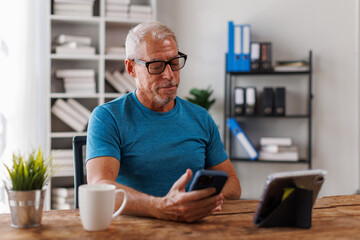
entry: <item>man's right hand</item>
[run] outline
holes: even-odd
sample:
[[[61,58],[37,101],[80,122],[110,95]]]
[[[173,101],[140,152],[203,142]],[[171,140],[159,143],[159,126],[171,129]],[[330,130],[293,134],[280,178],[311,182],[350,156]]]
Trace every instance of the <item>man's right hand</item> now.
[[[197,221],[207,216],[220,209],[224,198],[222,194],[211,196],[216,192],[215,188],[209,188],[195,191],[187,192],[185,191],[185,187],[192,177],[192,172],[189,168],[174,184],[166,196],[157,199],[157,203],[156,206],[158,210],[159,214],[157,218],[168,220],[178,221],[191,222]]]

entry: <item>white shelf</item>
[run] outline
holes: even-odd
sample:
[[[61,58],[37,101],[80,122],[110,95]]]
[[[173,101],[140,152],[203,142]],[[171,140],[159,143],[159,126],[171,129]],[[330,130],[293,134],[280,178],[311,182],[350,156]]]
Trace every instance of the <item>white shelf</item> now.
[[[75,136],[86,136],[87,133],[85,132],[53,132],[50,134],[51,138],[71,138]]]
[[[72,138],[79,135],[86,136],[86,132],[77,132],[57,117],[51,113],[51,108],[58,98],[66,101],[70,98],[74,99],[90,111],[99,105],[124,95],[126,93],[118,93],[105,79],[105,71],[124,70],[124,66],[125,54],[113,55],[106,54],[107,47],[123,47],[125,43],[125,37],[130,29],[143,21],[138,19],[121,19],[110,17],[105,17],[105,12],[106,0],[94,0],[94,13],[98,16],[89,17],[51,15],[53,0],[48,0],[48,32],[48,44],[45,48],[48,52],[48,66],[49,72],[47,106],[48,106],[47,123],[47,151],[55,150],[72,149]],[[66,93],[63,79],[56,78],[55,73],[58,69],[93,69],[95,72],[95,77],[96,93]],[[95,55],[81,55],[77,54],[71,55],[59,55],[51,52],[51,47],[55,38],[61,34],[81,36],[87,36],[91,38],[91,46],[95,48]],[[156,19],[156,0],[132,0],[132,4],[146,4],[151,5],[153,9],[154,19]],[[72,174],[63,174],[59,171],[60,175],[56,175],[52,181],[54,181],[54,187],[60,186],[62,181],[56,181],[56,177],[67,177],[71,180]],[[46,203],[50,206],[50,202]]]

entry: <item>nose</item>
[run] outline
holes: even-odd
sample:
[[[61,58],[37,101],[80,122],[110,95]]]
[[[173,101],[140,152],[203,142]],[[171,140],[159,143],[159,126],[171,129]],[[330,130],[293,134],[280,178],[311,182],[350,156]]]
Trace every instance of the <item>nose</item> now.
[[[174,73],[169,64],[167,64],[162,74],[167,77],[170,78],[170,79],[174,77]]]

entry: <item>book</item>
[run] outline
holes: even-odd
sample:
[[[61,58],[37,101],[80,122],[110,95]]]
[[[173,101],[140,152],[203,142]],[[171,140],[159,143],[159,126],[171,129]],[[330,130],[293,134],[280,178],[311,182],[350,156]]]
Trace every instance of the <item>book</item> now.
[[[93,47],[73,47],[62,46],[58,46],[56,47],[55,48],[55,53],[57,54],[61,54],[78,55],[95,55],[95,48]]]
[[[56,188],[52,188],[51,192],[53,196],[64,197],[74,197],[74,188],[72,187],[54,187]]]
[[[58,44],[64,44],[70,42],[75,42],[83,45],[90,46],[92,41],[91,42],[91,37],[85,36],[69,35],[65,34],[61,34],[55,38],[54,42]]]
[[[71,157],[72,159],[73,155],[73,150],[71,149],[64,149],[60,150],[54,150],[52,151],[53,155],[54,160],[56,158]]]
[[[109,84],[115,88],[119,93],[123,93],[127,92],[127,89],[124,88],[113,75],[114,74],[110,74],[112,73],[108,71],[105,71],[105,78]]]
[[[288,137],[261,137],[260,140],[260,144],[261,146],[268,145],[272,145],[287,146],[291,146],[292,144],[292,139]]]
[[[263,145],[260,150],[264,152],[272,153],[289,152],[296,152],[298,151],[298,147],[296,146],[288,146],[270,145]]]
[[[297,151],[287,151],[274,153],[270,152],[265,152],[267,151],[260,150],[259,155],[259,160],[279,161],[298,161],[299,159],[299,155]]]
[[[127,12],[116,12],[106,11],[106,16],[108,17],[119,18],[123,19],[127,19],[129,16]]]
[[[80,78],[85,77],[83,78],[90,77],[95,78],[95,71],[92,69],[59,69],[58,71],[57,69],[55,74],[57,78]]]
[[[153,16],[151,13],[140,13],[130,12],[129,18],[130,17],[132,19],[150,20],[154,17]]]
[[[89,84],[93,84],[95,83],[95,79],[92,77],[86,77],[80,78],[82,77],[78,78],[76,77],[74,78],[68,77],[63,79],[65,85],[66,84],[82,84],[86,85]]]
[[[150,14],[152,13],[152,9],[151,6],[147,5],[141,5],[133,4],[129,6],[130,13],[139,13]]]
[[[127,92],[129,92],[133,91],[136,87],[134,87],[134,83],[133,85],[134,80],[130,80],[123,74],[122,74],[117,70],[115,70],[113,74],[113,75],[118,82],[124,86]]]
[[[309,71],[309,66],[275,66],[274,69],[274,71],[283,72],[290,72],[305,71]]]
[[[71,98],[70,97],[67,101],[68,104],[82,115],[88,120],[89,119],[91,115],[91,111],[89,110],[77,101]]]
[[[52,203],[52,208],[58,210],[67,210],[72,209],[74,208],[74,204],[65,203],[65,204]]]
[[[61,2],[63,3],[58,2],[57,4],[55,1],[54,6],[54,10],[60,10],[81,11],[85,11],[92,12],[93,8],[93,6],[92,2],[88,2],[68,3]]]
[[[125,48],[126,47],[109,47],[107,48],[106,48],[105,52],[107,53],[105,54],[112,55],[124,55],[124,57],[126,53]]]
[[[72,119],[77,121],[83,125],[83,127],[84,129],[89,119],[78,112],[78,109],[73,108],[72,106],[62,99],[60,98],[56,100],[53,106],[57,107],[61,109],[69,115]]]
[[[96,0],[54,0],[54,3],[69,3],[73,4],[80,3],[91,3],[91,4]]]
[[[130,4],[130,0],[106,0],[106,4],[117,4],[124,5],[128,5]]]
[[[247,154],[251,160],[254,160],[258,158],[258,153],[257,151],[245,133],[237,122],[234,118],[230,118],[227,120],[227,124],[233,134],[236,138]]]
[[[91,17],[93,16],[93,12],[84,11],[80,11],[76,10],[78,11],[73,10],[75,11],[65,10],[67,11],[63,10],[56,10],[55,8],[54,13],[54,15],[72,16]]]
[[[129,6],[124,4],[107,4],[105,9],[107,10],[105,11],[122,12],[128,12],[129,8]]]
[[[58,106],[54,106],[50,109],[52,113],[66,124],[76,131],[81,132],[84,130],[85,126],[85,125],[78,121],[74,119],[73,119],[71,115],[64,111],[59,107]]]
[[[61,204],[74,204],[74,197],[66,197],[52,196],[51,199],[52,203]]]

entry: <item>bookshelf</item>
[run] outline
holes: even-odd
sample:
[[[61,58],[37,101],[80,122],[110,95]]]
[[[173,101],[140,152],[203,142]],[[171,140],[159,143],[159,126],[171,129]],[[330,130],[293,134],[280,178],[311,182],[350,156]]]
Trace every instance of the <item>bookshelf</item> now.
[[[59,6],[60,1],[48,0],[48,44],[47,48],[48,56],[48,72],[49,76],[47,86],[48,91],[47,104],[47,151],[54,151],[54,158],[58,163],[62,161],[65,155],[69,158],[69,154],[72,149],[72,137],[79,135],[86,135],[87,123],[81,131],[76,131],[55,114],[52,110],[56,101],[60,99],[65,101],[72,99],[81,105],[90,112],[97,106],[114,99],[123,95],[129,91],[119,91],[115,88],[106,80],[105,74],[106,70],[112,72],[116,70],[122,71],[124,67],[125,53],[121,54],[107,54],[108,47],[123,47],[125,43],[125,38],[129,30],[146,19],[132,16],[128,13],[126,17],[122,16],[108,16],[108,2],[114,2],[114,0],[94,0],[89,15],[73,13],[70,15],[66,14],[58,14]],[[91,91],[70,91],[70,88],[66,88],[64,79],[57,77],[56,72],[61,69],[91,69],[94,73],[93,80],[96,88]],[[94,48],[95,54],[80,54],[76,53],[62,54],[58,53],[53,47],[55,40],[59,35],[80,36],[85,36],[91,39],[90,47]],[[52,180],[49,188],[46,206],[47,209],[52,209],[51,198],[51,191],[56,188],[61,187],[73,187],[73,171],[64,171],[60,168],[57,174]],[[152,11],[150,19],[156,19],[156,0],[125,0],[120,2],[128,2],[129,6],[138,5],[150,6]],[[74,0],[70,5],[74,7],[77,1]],[[61,6],[69,9],[69,2],[67,6]],[[88,85],[81,85],[86,88]]]
[[[250,160],[240,145],[227,126],[224,129],[224,144],[227,151],[230,155],[230,160],[242,163],[291,164],[296,164],[307,167],[308,169],[312,169],[312,143],[311,131],[312,115],[312,52],[310,51],[308,56],[309,70],[303,71],[284,71],[278,72],[274,71],[268,72],[226,72],[225,77],[225,98],[224,107],[225,111],[224,118],[224,123],[230,117],[234,117],[240,125],[256,149],[259,150],[261,137],[290,137],[298,147],[299,157],[299,161],[287,160]],[[262,92],[264,87],[286,87],[286,112],[284,116],[265,116],[262,112]],[[256,109],[256,114],[252,116],[235,116],[234,109],[234,91],[235,87],[255,87],[257,94],[256,100],[257,104]]]

